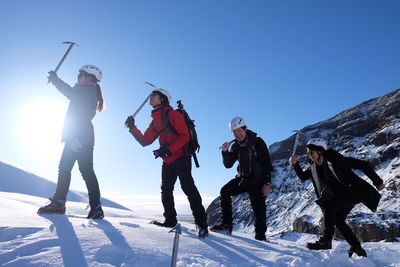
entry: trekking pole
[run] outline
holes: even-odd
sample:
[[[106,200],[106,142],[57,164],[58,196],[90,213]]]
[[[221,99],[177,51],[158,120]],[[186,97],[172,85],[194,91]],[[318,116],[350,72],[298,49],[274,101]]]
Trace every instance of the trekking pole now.
[[[75,43],[70,41],[65,41],[67,42],[63,42],[63,44],[69,44],[69,46],[67,50],[56,67],[54,71],[56,74],[57,72],[70,52],[74,45],[79,46],[79,45]],[[49,80],[48,83],[50,82]]]
[[[299,130],[294,130],[291,132],[295,132],[296,133],[294,145],[293,150],[291,155],[295,155],[297,149],[299,137],[301,133]],[[290,176],[291,175],[292,165],[290,164],[288,176]]]
[[[175,227],[170,230],[169,233],[171,232],[175,232],[174,240],[173,243],[173,247],[171,263],[171,267],[176,267],[178,250],[179,244],[179,237],[182,232],[181,225],[178,223]]]

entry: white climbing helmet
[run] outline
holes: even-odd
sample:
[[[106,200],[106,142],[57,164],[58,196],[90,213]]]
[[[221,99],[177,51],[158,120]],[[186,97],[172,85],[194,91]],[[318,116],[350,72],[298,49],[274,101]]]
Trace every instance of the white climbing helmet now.
[[[307,148],[309,146],[319,147],[324,149],[325,150],[329,149],[328,148],[327,142],[324,139],[320,138],[313,138],[309,140],[307,144]]]
[[[229,124],[229,127],[231,130],[232,131],[242,127],[246,126],[244,119],[240,117],[237,117],[233,118]]]
[[[86,64],[87,65],[83,65],[79,70],[80,71],[87,72],[85,73],[91,74],[95,76],[98,82],[100,82],[102,78],[102,73],[101,69],[94,65]]]
[[[154,89],[153,92],[156,91],[154,92],[158,92],[163,95],[167,97],[169,103],[171,100],[171,96],[168,91],[164,90],[166,89],[156,88],[158,89]]]

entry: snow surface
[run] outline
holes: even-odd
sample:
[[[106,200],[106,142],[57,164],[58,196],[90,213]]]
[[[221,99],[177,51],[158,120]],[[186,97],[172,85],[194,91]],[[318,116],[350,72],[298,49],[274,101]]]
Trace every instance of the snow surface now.
[[[168,229],[149,224],[147,219],[135,216],[134,211],[105,207],[105,220],[86,220],[85,203],[67,202],[67,216],[61,215],[38,216],[35,211],[47,200],[40,197],[17,193],[0,192],[0,266],[125,266],[170,266],[174,233],[168,233]],[[232,236],[212,232],[207,239],[197,239],[194,225],[188,222],[181,222],[183,230],[180,241],[177,266],[205,266],[209,267],[224,266],[361,266],[400,266],[400,243],[391,243],[383,242],[362,244],[368,254],[368,258],[357,257],[349,258],[347,254],[348,245],[342,241],[334,241],[332,250],[318,252],[305,249],[304,244],[315,239],[314,235],[291,233],[280,236],[269,236],[270,243],[255,241],[252,234],[233,232]]]

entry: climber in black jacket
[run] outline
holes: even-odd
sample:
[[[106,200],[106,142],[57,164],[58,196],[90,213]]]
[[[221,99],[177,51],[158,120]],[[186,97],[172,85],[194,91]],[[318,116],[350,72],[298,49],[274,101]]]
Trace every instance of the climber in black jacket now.
[[[335,226],[337,227],[346,240],[350,244],[349,257],[354,253],[360,256],[367,256],[366,251],[364,250],[349,226],[344,222],[347,216],[356,204],[361,202],[375,213],[381,196],[370,184],[355,174],[351,169],[357,169],[363,171],[372,181],[374,185],[379,191],[384,189],[383,181],[376,173],[370,165],[365,161],[350,157],[346,157],[334,150],[328,147],[326,141],[321,138],[313,138],[307,144],[307,153],[311,161],[311,165],[307,170],[303,171],[297,160],[295,155],[290,156],[290,162],[294,167],[296,173],[301,180],[311,179],[317,196],[317,203],[322,210],[324,225],[324,229],[322,237],[314,243],[307,243],[307,247],[312,250],[316,250],[331,249]]]
[[[265,233],[267,229],[266,220],[266,208],[265,197],[271,190],[271,177],[273,169],[271,163],[268,148],[263,139],[246,127],[243,119],[239,117],[235,117],[230,124],[230,128],[233,133],[235,138],[230,151],[228,141],[221,146],[222,151],[223,163],[226,168],[231,168],[237,160],[239,164],[237,168],[238,172],[236,177],[223,186],[220,193],[222,216],[222,223],[210,227],[211,231],[221,232],[222,231],[232,233],[232,203],[231,196],[235,196],[244,193],[248,193],[255,217],[255,240],[266,241]]]

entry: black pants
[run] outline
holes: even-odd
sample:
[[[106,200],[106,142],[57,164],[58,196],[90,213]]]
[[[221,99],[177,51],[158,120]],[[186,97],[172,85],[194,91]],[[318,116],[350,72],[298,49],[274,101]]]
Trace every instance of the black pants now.
[[[222,187],[220,192],[222,215],[222,224],[232,225],[232,203],[231,196],[235,196],[247,192],[249,195],[251,204],[255,217],[255,231],[256,235],[260,236],[264,236],[267,229],[266,220],[266,209],[265,198],[262,194],[262,184],[257,184],[253,185],[249,184],[245,187],[240,183],[242,179],[234,178]]]
[[[345,221],[348,215],[353,208],[357,203],[357,201],[348,197],[344,196],[338,196],[328,201],[327,204],[322,207],[324,225],[325,227],[323,236],[331,240],[333,238],[335,227],[336,226],[348,243],[352,246],[356,245],[359,242],[349,226],[347,225]]]
[[[178,159],[170,165],[162,164],[161,198],[164,209],[164,216],[167,222],[175,222],[177,214],[175,209],[173,193],[174,188],[178,175],[181,184],[181,188],[188,198],[190,205],[196,224],[201,227],[207,227],[207,219],[205,210],[202,204],[202,199],[194,182],[191,172],[191,158],[186,156],[185,156]]]
[[[95,206],[100,203],[100,193],[99,186],[97,178],[93,169],[93,146],[84,146],[77,152],[72,151],[68,143],[66,143],[63,151],[59,165],[59,170],[57,186],[56,192],[53,199],[66,200],[67,194],[69,190],[71,179],[71,172],[74,165],[77,160],[79,169],[86,184],[88,191],[89,199],[89,203],[91,206]]]

